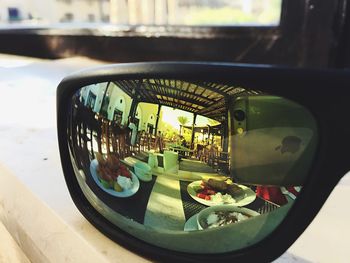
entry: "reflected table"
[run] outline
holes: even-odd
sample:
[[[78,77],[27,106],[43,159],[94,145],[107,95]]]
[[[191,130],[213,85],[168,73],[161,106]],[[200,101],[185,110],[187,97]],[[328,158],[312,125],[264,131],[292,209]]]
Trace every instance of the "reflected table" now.
[[[187,186],[192,182],[176,180],[162,176],[158,176],[153,175],[151,182],[144,182],[140,181],[140,188],[134,195],[127,198],[122,198],[113,196],[104,191],[101,187],[96,184],[91,175],[89,169],[84,168],[86,176],[86,183],[97,196],[102,201],[115,211],[120,214],[132,220],[145,225],[156,226],[163,229],[182,230],[186,221],[199,212],[208,206],[199,203],[190,196],[187,191]],[[253,202],[243,207],[254,210],[261,214],[267,213],[279,207],[278,205],[272,203],[257,197]]]
[[[181,195],[184,210],[186,219],[187,220],[207,207],[208,206],[206,206],[195,201],[187,192],[187,186],[188,186],[190,182],[188,182],[180,181]],[[247,205],[243,206],[244,207],[255,211],[261,214],[267,213],[272,211],[279,207],[278,205],[271,202],[265,200],[257,196],[255,200],[251,203]]]

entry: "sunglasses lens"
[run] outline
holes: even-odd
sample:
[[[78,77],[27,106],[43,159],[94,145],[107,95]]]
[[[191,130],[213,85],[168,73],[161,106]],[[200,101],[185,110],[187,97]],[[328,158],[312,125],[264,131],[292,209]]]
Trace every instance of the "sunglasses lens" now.
[[[80,88],[71,98],[68,114],[68,142],[71,160],[78,183],[84,195],[94,208],[111,223],[128,234],[155,246],[176,251],[201,254],[230,252],[250,246],[260,241],[272,232],[285,217],[302,188],[311,166],[318,140],[317,125],[311,113],[301,105],[284,98],[232,85],[196,81],[164,79],[129,79],[94,84]]]

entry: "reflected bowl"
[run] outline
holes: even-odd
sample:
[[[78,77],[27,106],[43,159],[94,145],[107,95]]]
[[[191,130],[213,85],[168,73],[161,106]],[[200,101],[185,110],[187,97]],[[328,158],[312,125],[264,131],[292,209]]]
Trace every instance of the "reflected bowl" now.
[[[152,175],[151,168],[148,164],[141,162],[136,162],[134,166],[134,170],[136,175],[141,181],[145,181],[145,182],[153,180],[152,179]]]
[[[253,210],[245,208],[238,207],[231,205],[215,205],[217,206],[212,206],[204,209],[200,212],[198,213],[197,220],[198,229],[201,230],[210,228],[209,225],[214,228],[215,227],[219,227],[219,225],[215,226],[218,222],[219,218],[218,213],[227,217],[229,214],[234,212],[239,213],[238,218],[239,216],[239,221],[235,222],[236,223],[242,222],[240,221],[242,215],[249,217],[247,219],[250,217],[261,215],[259,213]],[[232,224],[234,223],[228,223],[224,225]],[[245,220],[244,218],[242,221]]]

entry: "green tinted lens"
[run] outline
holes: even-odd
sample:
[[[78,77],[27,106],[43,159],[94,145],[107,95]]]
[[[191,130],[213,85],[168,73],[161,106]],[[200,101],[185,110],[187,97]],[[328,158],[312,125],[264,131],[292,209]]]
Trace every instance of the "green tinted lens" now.
[[[283,98],[265,94],[260,91],[226,84],[183,80],[155,79],[129,80],[93,84],[82,88],[72,96],[69,117],[68,142],[76,177],[85,196],[95,209],[116,226],[133,236],[156,246],[172,250],[200,254],[230,252],[255,244],[271,233],[283,219],[301,190],[307,176],[317,144],[317,127],[312,115],[302,106]]]

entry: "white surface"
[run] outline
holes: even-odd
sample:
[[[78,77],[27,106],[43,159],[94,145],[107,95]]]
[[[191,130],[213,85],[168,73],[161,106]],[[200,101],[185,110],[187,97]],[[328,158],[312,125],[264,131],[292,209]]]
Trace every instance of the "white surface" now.
[[[1,198],[0,219],[4,225],[31,262],[39,263],[44,262],[110,262],[102,252],[104,250],[97,251],[94,246],[78,232],[82,232],[88,236],[94,231],[88,228],[84,221],[75,222],[79,224],[74,226],[73,221],[65,222],[62,217],[50,208],[27,187],[16,178],[16,176],[0,166],[0,188]],[[108,250],[108,243],[105,243],[106,253]]]
[[[30,263],[29,259],[27,257],[23,252],[11,235],[7,230],[4,225],[0,222],[0,263],[5,263],[9,262],[14,263]]]
[[[274,262],[276,263],[297,262],[303,263],[314,262],[326,263],[330,262],[339,263],[346,263],[350,262],[350,212],[349,208],[350,192],[350,173],[347,173],[335,188],[325,204],[310,226],[306,230],[298,240],[291,246],[287,252]]]
[[[132,253],[111,241],[90,225],[78,211],[72,202],[65,184],[60,164],[56,133],[56,86],[64,76],[78,69],[99,64],[99,62],[83,58],[75,58],[51,61],[0,55],[0,162],[9,168],[13,174],[1,170],[0,211],[1,220],[6,219],[4,225],[30,260],[34,262],[61,262],[68,259],[74,260],[77,253],[89,259],[85,262],[145,262],[146,260]],[[348,207],[350,196],[350,175],[347,175],[336,188],[318,216],[305,232],[285,254],[274,262],[280,263],[291,262],[331,262],[342,263],[349,262],[350,254],[350,211]]]

